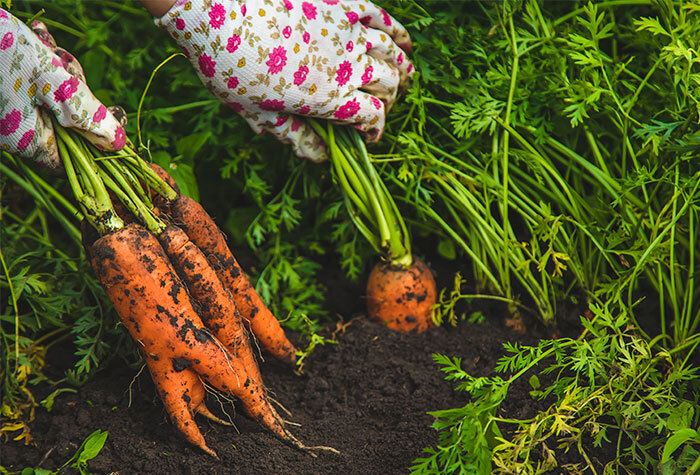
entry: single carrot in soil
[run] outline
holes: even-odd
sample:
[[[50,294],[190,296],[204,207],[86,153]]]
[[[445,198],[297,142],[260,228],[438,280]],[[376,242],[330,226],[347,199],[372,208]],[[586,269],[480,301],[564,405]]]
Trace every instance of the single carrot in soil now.
[[[263,347],[279,360],[292,364],[296,361],[295,348],[286,336],[279,322],[258,295],[228,247],[223,234],[213,220],[200,204],[185,195],[179,195],[176,199],[169,202],[167,211],[175,223],[182,228],[193,243],[203,251],[222,281],[231,293],[236,304],[246,324]]]
[[[115,232],[102,236],[92,246],[91,251],[93,268],[97,277],[131,335],[148,357],[162,359],[169,359],[182,368],[190,368],[210,384],[221,391],[235,396],[240,399],[247,414],[265,426],[283,440],[300,449],[307,449],[284,427],[284,423],[270,403],[262,387],[251,379],[240,360],[232,357],[226,349],[203,324],[193,307],[186,289],[156,238],[140,225],[130,224]],[[196,425],[190,424],[179,427],[189,439],[196,440]]]
[[[317,122],[311,119],[310,124],[328,146],[330,152],[332,168],[336,179],[342,190],[349,217],[360,232],[382,257],[382,262],[376,264],[370,274],[367,284],[367,308],[370,319],[400,331],[424,331],[433,326],[432,309],[437,300],[436,284],[433,275],[427,266],[411,253],[411,242],[407,227],[395,202],[376,170],[361,138],[358,133],[328,123],[326,130]]]
[[[367,297],[368,313],[373,320],[385,323],[389,328],[406,332],[414,330],[422,332],[433,326],[431,317],[432,307],[437,299],[437,294],[435,281],[430,270],[422,260],[414,257],[411,266],[404,268],[393,267],[388,263],[378,263],[371,271],[367,284]]]

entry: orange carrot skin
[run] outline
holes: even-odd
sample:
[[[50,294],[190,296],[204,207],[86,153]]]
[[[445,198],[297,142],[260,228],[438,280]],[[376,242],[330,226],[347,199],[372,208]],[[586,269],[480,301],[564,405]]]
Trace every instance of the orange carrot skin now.
[[[195,410],[203,401],[205,394],[203,385],[198,376],[192,369],[179,366],[177,359],[161,358],[145,355],[146,362],[161,399],[172,422],[190,443],[200,448],[210,455],[217,457],[216,453],[208,446],[194,419]]]
[[[367,297],[368,313],[371,319],[385,324],[392,329],[406,332],[415,330],[420,333],[433,326],[432,315],[432,307],[437,301],[436,285],[431,271],[421,259],[414,258],[413,265],[406,269],[395,269],[384,263],[377,264],[370,273],[367,285]]]
[[[234,358],[238,358],[246,369],[249,377],[262,387],[262,378],[248,339],[247,332],[232,296],[209,263],[203,252],[192,242],[184,231],[173,225],[169,225],[161,234],[157,236],[170,261],[188,288],[191,296],[198,305],[201,320],[227,348]]]
[[[195,245],[202,250],[223,282],[230,291],[238,308],[246,323],[262,346],[279,360],[292,364],[296,361],[295,348],[287,338],[279,322],[258,295],[228,247],[223,234],[216,225],[213,220],[200,204],[185,195],[179,195],[176,199],[170,202],[168,210],[175,223],[179,225]]]
[[[288,441],[294,439],[284,427],[282,420],[270,403],[263,389],[248,377],[246,369],[237,358],[232,358],[225,348],[202,323],[191,302],[185,286],[177,275],[157,239],[140,225],[130,224],[118,231],[101,237],[92,246],[92,262],[95,273],[123,322],[144,353],[150,357],[171,359],[184,368],[191,368],[211,385],[240,399],[246,412],[281,438]]]

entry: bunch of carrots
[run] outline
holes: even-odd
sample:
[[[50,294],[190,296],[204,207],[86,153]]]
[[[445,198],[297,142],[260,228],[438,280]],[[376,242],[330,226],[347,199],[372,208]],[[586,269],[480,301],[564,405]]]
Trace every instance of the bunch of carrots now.
[[[69,182],[84,217],[82,228],[83,244],[95,273],[123,322],[140,349],[171,420],[189,442],[216,458],[216,452],[208,447],[194,420],[195,413],[226,425],[205,406],[205,385],[240,400],[245,412],[290,445],[314,454],[316,449],[335,450],[327,447],[307,447],[289,432],[265,389],[250,341],[250,333],[261,346],[281,361],[292,364],[296,361],[295,350],[276,319],[255,291],[226,244],[223,234],[200,204],[179,192],[177,185],[163,169],[145,161],[129,145],[121,151],[107,155],[73,132],[54,123],[58,145]]]
[[[424,262],[412,254],[410,238],[406,225],[392,197],[372,163],[363,140],[357,131],[333,125],[329,122],[325,128],[312,119],[310,124],[328,146],[333,172],[337,183],[341,188],[348,213],[356,227],[383,259],[372,268],[366,287],[368,314],[371,319],[384,324],[393,330],[422,332],[434,325],[432,314],[437,301],[436,283],[430,270]]]

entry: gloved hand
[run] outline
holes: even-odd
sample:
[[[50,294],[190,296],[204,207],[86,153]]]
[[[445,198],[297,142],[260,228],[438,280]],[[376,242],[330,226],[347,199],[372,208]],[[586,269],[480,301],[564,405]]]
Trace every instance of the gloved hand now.
[[[42,165],[52,168],[60,167],[62,163],[59,156],[51,120],[52,113],[61,125],[76,129],[96,146],[106,150],[119,150],[125,145],[125,132],[116,117],[102,104],[97,100],[87,86],[82,68],[72,55],[58,47],[43,23],[38,21],[33,22],[32,29],[4,10],[0,9],[0,149],[23,157],[32,158]]]
[[[324,144],[302,117],[315,117],[353,125],[365,133],[368,140],[378,140],[384,128],[386,112],[394,102],[400,85],[407,82],[414,68],[405,55],[411,45],[407,31],[383,10],[366,0],[178,0],[166,14],[156,20],[156,24],[168,31],[187,55],[205,86],[218,98],[244,117],[256,133],[270,132],[283,142],[292,144],[296,155],[319,161],[327,158]]]

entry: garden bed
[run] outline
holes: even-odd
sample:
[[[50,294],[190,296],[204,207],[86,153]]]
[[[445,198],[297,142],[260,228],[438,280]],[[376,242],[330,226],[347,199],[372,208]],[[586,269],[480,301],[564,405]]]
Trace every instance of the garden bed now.
[[[137,371],[116,362],[101,372],[75,394],[59,396],[51,414],[41,409],[31,427],[37,446],[25,446],[18,443],[5,444],[2,457],[5,468],[15,471],[27,466],[55,469],[70,457],[84,438],[98,428],[109,432],[103,451],[88,464],[93,473],[295,473],[406,473],[423,448],[437,443],[437,432],[429,427],[433,420],[427,411],[457,407],[467,403],[467,394],[453,391],[430,356],[436,352],[462,357],[465,370],[478,375],[489,374],[502,353],[503,341],[537,342],[534,337],[518,335],[504,326],[499,314],[494,313],[486,322],[479,324],[462,323],[456,327],[434,328],[422,334],[402,334],[370,323],[360,316],[337,336],[338,344],[317,348],[308,359],[302,375],[296,375],[270,358],[262,365],[263,378],[278,399],[293,415],[289,419],[302,425],[293,432],[310,445],[329,445],[339,449],[340,455],[322,453],[317,459],[287,446],[263,428],[241,414],[231,414],[238,430],[213,424],[199,417],[198,422],[208,443],[220,455],[220,462],[189,445],[169,422],[146,370],[135,378]],[[512,388],[504,408],[513,417],[525,417],[533,413],[537,406],[525,386]],[[218,403],[211,399],[208,406],[216,411]]]

